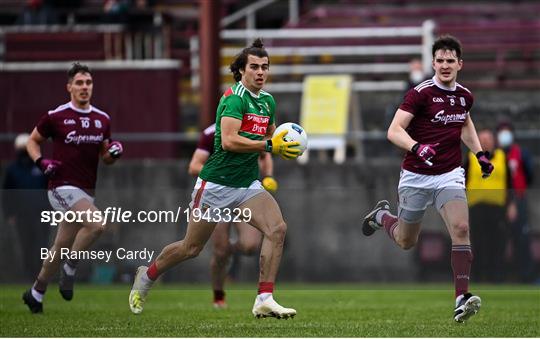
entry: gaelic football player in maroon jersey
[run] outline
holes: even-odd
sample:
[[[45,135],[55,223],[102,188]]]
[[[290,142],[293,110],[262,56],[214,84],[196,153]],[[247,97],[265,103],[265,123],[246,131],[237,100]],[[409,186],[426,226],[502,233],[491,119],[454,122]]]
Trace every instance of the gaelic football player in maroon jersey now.
[[[388,139],[397,146],[407,151],[403,161],[398,189],[399,201],[397,215],[391,214],[388,200],[379,201],[373,210],[364,218],[362,230],[365,235],[369,236],[379,229],[384,228],[391,239],[403,249],[409,249],[416,244],[420,230],[422,218],[428,205],[435,205],[446,225],[452,241],[451,264],[453,270],[456,302],[454,313],[454,321],[463,322],[478,312],[482,302],[479,297],[471,294],[468,289],[470,269],[473,257],[469,238],[468,207],[465,192],[464,170],[461,166],[461,140],[476,156],[484,177],[488,177],[494,169],[486,153],[482,151],[470,113],[474,98],[469,90],[456,82],[457,76],[463,65],[461,43],[453,36],[442,36],[435,41],[432,48],[434,76],[409,90],[396,113],[388,130]]]
[[[113,164],[122,154],[123,150],[121,142],[111,140],[110,116],[90,104],[93,87],[93,79],[88,67],[75,62],[68,72],[67,90],[70,94],[70,101],[43,115],[32,132],[27,145],[29,155],[48,178],[48,194],[51,205],[56,211],[91,212],[93,216],[98,210],[94,204],[94,194],[99,158],[106,164]],[[70,301],[73,297],[73,286],[78,259],[68,258],[62,265],[61,251],[68,249],[77,253],[90,247],[103,231],[105,226],[101,221],[83,218],[81,223],[60,221],[54,243],[49,252],[54,255],[45,260],[33,286],[23,294],[23,300],[33,314],[43,312],[43,299],[48,283],[60,267],[59,289],[63,298]],[[53,156],[49,159],[42,157],[41,144],[51,137],[53,144]]]

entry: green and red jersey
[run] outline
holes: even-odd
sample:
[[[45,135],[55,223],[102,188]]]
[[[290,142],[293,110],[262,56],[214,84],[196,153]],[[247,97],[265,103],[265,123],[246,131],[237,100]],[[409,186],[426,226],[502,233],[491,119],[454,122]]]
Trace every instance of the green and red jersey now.
[[[204,180],[226,186],[233,187],[247,187],[259,177],[258,152],[250,153],[239,153],[226,151],[222,148],[221,131],[221,118],[226,117],[231,117],[242,121],[239,135],[254,140],[263,140],[267,132],[268,127],[275,123],[275,100],[269,93],[261,90],[258,96],[250,92],[242,83],[238,82],[226,91],[221,98],[216,113],[216,127],[214,141],[214,151],[205,164],[199,176]]]

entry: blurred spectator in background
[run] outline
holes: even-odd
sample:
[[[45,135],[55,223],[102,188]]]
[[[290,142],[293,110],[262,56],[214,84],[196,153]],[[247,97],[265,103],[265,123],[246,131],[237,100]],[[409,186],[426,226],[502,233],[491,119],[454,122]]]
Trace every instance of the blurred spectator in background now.
[[[132,0],[133,2],[133,8],[139,10],[143,10],[153,6],[154,4],[154,0]]]
[[[430,78],[430,74],[425,74],[421,60],[417,58],[415,58],[409,61],[409,77],[408,81],[407,90],[408,90],[413,87]]]
[[[129,16],[134,11],[143,11],[147,10],[154,5],[154,0],[105,0],[103,3],[104,19],[102,19],[106,22],[113,23],[124,23],[131,19]]]
[[[105,22],[111,22],[118,23],[127,21],[127,17],[128,13],[131,3],[129,0],[105,0],[103,8],[105,16],[104,19]]]
[[[409,61],[409,77],[406,85],[405,92],[395,99],[397,100],[386,106],[385,111],[385,126],[389,126],[394,116],[395,112],[397,108],[400,104],[403,98],[410,89],[416,86],[422,82],[430,78],[432,74],[426,74],[423,69],[422,61],[418,58],[414,58]],[[396,154],[401,154],[401,150],[395,149]]]
[[[46,178],[30,158],[26,150],[26,144],[29,138],[29,134],[19,134],[16,138],[14,143],[16,154],[16,158],[7,168],[2,191],[3,212],[9,227],[15,229],[20,245],[25,277],[31,279],[38,272],[41,265],[40,248],[48,246],[50,225],[40,223],[40,212],[49,208],[46,194],[47,182]]]
[[[533,172],[532,159],[529,153],[518,145],[514,139],[513,126],[508,122],[502,122],[497,129],[497,137],[499,146],[505,151],[509,166],[515,202],[516,202],[516,210],[508,214],[513,248],[513,266],[517,271],[521,282],[530,282],[534,280],[534,268],[530,246],[530,226],[528,222],[527,194],[527,187],[531,185],[533,180]]]
[[[56,12],[52,5],[46,0],[28,0],[25,8],[17,20],[17,25],[47,25],[54,24],[58,23],[58,17]]]
[[[507,211],[515,210],[515,206],[510,195],[510,175],[505,153],[502,149],[496,147],[495,136],[491,130],[483,129],[478,134],[481,145],[493,165],[495,169],[489,178],[482,178],[481,169],[474,154],[469,152],[465,163],[467,196],[470,209],[470,222],[471,242],[474,255],[473,268],[478,281],[499,282],[503,280],[504,267],[503,266],[506,241],[507,225],[506,219]]]

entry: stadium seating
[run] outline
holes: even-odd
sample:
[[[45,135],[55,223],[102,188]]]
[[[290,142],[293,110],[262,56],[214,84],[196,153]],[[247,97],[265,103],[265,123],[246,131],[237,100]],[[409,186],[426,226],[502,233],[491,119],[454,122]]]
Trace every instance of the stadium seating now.
[[[517,2],[509,1],[489,2],[477,1],[471,2],[461,1],[450,4],[417,0],[387,1],[384,5],[370,6],[375,4],[369,1],[345,1],[317,6],[302,16],[297,28],[362,27],[389,27],[418,26],[428,17],[436,22],[435,34],[451,33],[460,39],[465,47],[467,65],[462,73],[462,79],[478,88],[513,87],[531,88],[539,86],[540,54],[540,21],[537,14],[540,10],[540,3],[533,1],[523,1]],[[399,42],[386,39],[370,39],[356,42],[367,46],[398,43],[414,43],[414,38],[411,42],[401,38]],[[326,41],[321,41],[320,45],[327,45]],[[344,45],[351,43],[339,41]]]
[[[461,39],[465,47],[465,65],[459,81],[474,90],[532,91],[540,87],[540,21],[537,14],[540,10],[540,3],[530,0],[516,1],[455,1],[450,4],[419,0],[390,0],[383,3],[369,0],[349,1],[300,1],[300,19],[297,25],[287,24],[287,2],[276,2],[264,10],[264,15],[257,15],[257,27],[278,29],[327,28],[351,28],[420,27],[428,17],[436,23],[435,34],[450,33]],[[121,24],[119,30],[92,30],[51,32],[50,28],[40,33],[27,27],[17,30],[4,30],[0,37],[0,58],[4,61],[46,61],[78,59],[89,60],[167,58],[182,60],[179,79],[181,104],[187,120],[195,122],[200,102],[199,92],[192,80],[198,73],[198,68],[191,64],[193,59],[190,43],[191,37],[198,37],[198,1],[153,0],[151,9],[140,11],[130,11],[127,21]],[[318,67],[318,71],[332,65],[354,75],[356,81],[379,82],[384,80],[404,84],[407,78],[407,63],[411,58],[420,56],[418,52],[337,55],[327,51],[352,47],[382,49],[391,46],[419,46],[423,40],[419,37],[374,37],[329,39],[317,38],[288,40],[266,38],[265,45],[272,48],[305,47],[321,49],[318,55],[272,54],[272,72],[271,83],[299,84],[310,71],[308,66]],[[59,24],[64,25],[69,22],[99,27],[103,19],[103,0],[77,0],[78,7],[57,9]],[[399,85],[378,97],[368,101],[379,104],[379,113],[376,107],[363,106],[364,113],[374,119],[365,123],[366,129],[384,124],[385,107],[381,107],[380,103],[392,104],[388,98],[403,90]],[[24,1],[0,0],[0,24],[13,26],[24,7]],[[291,119],[297,119],[299,86],[294,92],[282,92],[279,99],[285,108],[282,114]],[[537,116],[536,105],[521,105],[519,111],[526,119],[516,124],[519,129]],[[223,16],[251,3],[242,0],[221,0]],[[222,46],[236,53],[245,43],[245,38],[234,41],[224,41]],[[222,56],[221,66],[225,69],[232,59],[232,52]],[[157,30],[154,26],[154,12],[161,14],[162,24]],[[515,106],[497,112],[504,115],[515,114]],[[243,28],[245,23],[240,21],[227,28]],[[225,84],[231,81],[230,74],[225,74],[221,80]],[[375,71],[367,69],[374,64],[382,65]],[[159,44],[159,54],[154,51]],[[355,67],[343,68],[344,64]],[[268,88],[275,94],[275,88]]]

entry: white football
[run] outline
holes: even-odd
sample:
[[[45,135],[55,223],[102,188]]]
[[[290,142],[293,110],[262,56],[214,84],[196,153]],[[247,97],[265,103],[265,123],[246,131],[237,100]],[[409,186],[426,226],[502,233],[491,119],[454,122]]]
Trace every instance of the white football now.
[[[303,128],[299,125],[295,123],[288,122],[284,123],[277,127],[273,135],[274,136],[285,130],[289,131],[284,137],[284,141],[299,141],[300,145],[294,147],[301,150],[301,155],[306,150],[308,142],[308,138],[307,134]]]

